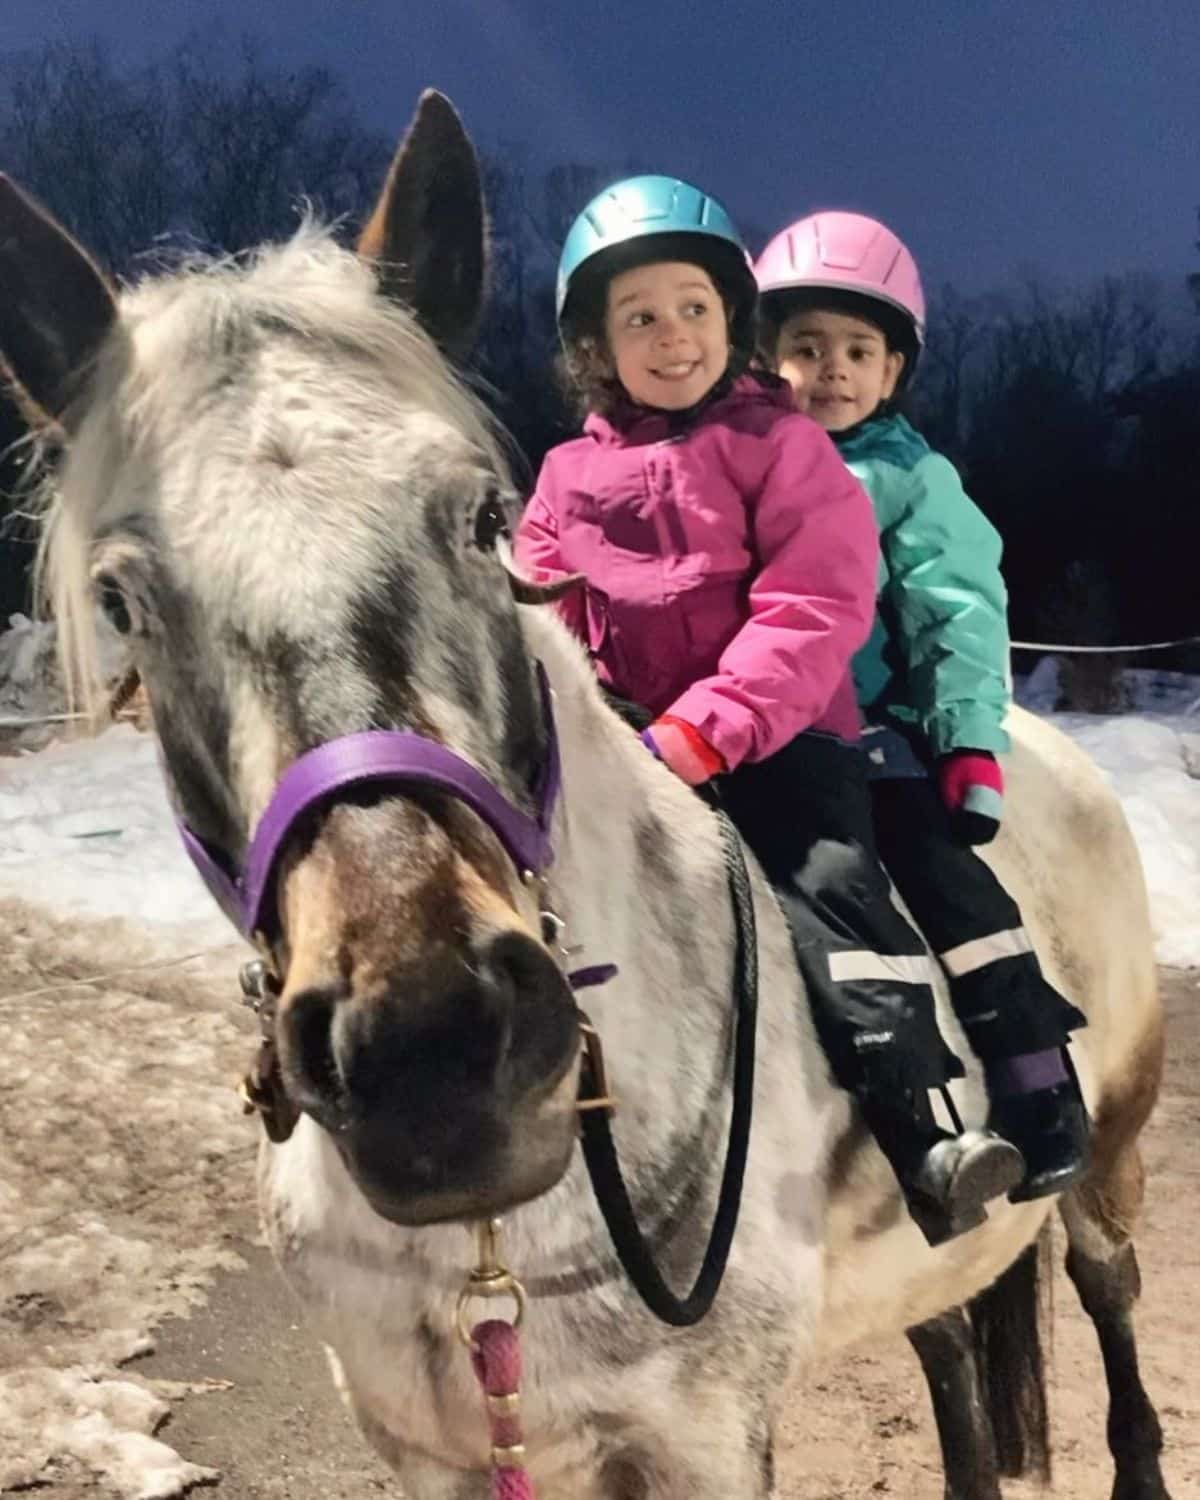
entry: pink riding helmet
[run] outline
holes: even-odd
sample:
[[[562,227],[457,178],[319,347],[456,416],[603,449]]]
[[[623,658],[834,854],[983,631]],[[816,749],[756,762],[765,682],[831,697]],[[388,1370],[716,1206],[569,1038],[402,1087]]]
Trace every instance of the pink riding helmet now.
[[[810,215],[778,233],[765,248],[754,267],[760,293],[765,302],[772,294],[795,290],[824,288],[849,293],[883,303],[901,313],[911,325],[918,351],[924,342],[926,306],[916,262],[902,241],[882,223],[862,215],[839,210]]]

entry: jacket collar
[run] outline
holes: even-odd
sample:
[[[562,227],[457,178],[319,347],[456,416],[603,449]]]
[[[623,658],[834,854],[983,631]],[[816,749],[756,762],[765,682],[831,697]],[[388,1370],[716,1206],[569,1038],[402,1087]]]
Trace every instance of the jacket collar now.
[[[684,411],[674,412],[643,406],[624,397],[609,414],[590,413],[585,422],[583,431],[603,446],[633,446],[661,441],[681,435],[699,426],[720,423],[747,406],[763,405],[795,410],[790,388],[779,377],[757,370],[731,377],[726,376],[715,384],[701,401]]]

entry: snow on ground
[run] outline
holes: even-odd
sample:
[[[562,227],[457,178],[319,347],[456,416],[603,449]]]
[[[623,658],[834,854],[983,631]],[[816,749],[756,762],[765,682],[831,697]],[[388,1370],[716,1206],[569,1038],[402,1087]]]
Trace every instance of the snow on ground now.
[[[1096,761],[1118,794],[1140,851],[1150,897],[1159,963],[1182,967],[1200,967],[1200,679],[1175,673],[1133,670],[1124,675],[1132,706],[1130,713],[1112,716],[1051,712],[1057,696],[1057,666],[1047,657],[1017,690],[1019,702],[1050,720],[1071,737]]]
[[[1052,719],[1094,758],[1116,789],[1140,851],[1149,892],[1159,963],[1181,967],[1200,967],[1200,717],[1191,732],[1183,732],[1171,722],[1136,716],[1097,721],[1085,715],[1055,715]]]
[[[1133,668],[1122,673],[1121,685],[1128,702],[1127,713],[1172,716],[1200,715],[1200,678],[1177,672]],[[1021,705],[1044,716],[1054,718],[1059,693],[1059,663],[1057,657],[1042,657],[1032,673],[1015,680],[1015,696]],[[1088,719],[1106,717],[1085,715]],[[1200,729],[1200,717],[1194,726]]]
[[[184,1393],[140,1378],[135,1357],[153,1348],[152,1328],[202,1302],[214,1271],[242,1264],[228,1245],[228,1228],[244,1213],[251,1193],[258,1124],[242,1117],[233,1082],[251,1054],[248,1019],[238,1021],[231,958],[213,970],[208,961],[163,968],[161,954],[135,928],[119,922],[87,923],[0,897],[4,955],[0,991],[5,1039],[0,1058],[0,1386],[0,1492],[59,1486],[134,1500],[170,1500],[209,1476],[155,1436],[173,1400]]]
[[[15,614],[0,638],[0,747],[12,752],[0,761],[0,890],[54,910],[89,917],[122,917],[151,930],[170,947],[204,947],[230,941],[230,930],[183,853],[167,801],[152,738],[122,723],[95,739],[79,738],[79,726],[69,718],[56,667],[54,626]],[[122,668],[122,642],[99,612],[96,621],[102,673],[114,679]]]
[[[96,740],[58,742],[37,753],[0,760],[0,890],[56,910],[94,917],[127,917],[172,945],[212,946],[229,940],[229,930],[181,850],[163,788],[152,740],[127,725],[116,726]],[[1053,662],[1047,661],[1018,686],[1018,699],[1062,728],[1096,760],[1120,796],[1141,852],[1151,899],[1160,963],[1200,968],[1200,680],[1178,674],[1133,671],[1127,674],[1135,711],[1112,717],[1048,712],[1057,694]],[[0,636],[0,661],[10,635]]]
[[[164,941],[202,947],[229,942],[232,932],[185,856],[169,808],[152,738],[122,723],[95,739],[56,743],[39,752],[0,760],[0,891],[58,911],[92,917],[124,917],[158,932]]]
[[[152,1327],[202,1301],[212,1272],[241,1262],[226,1246],[226,1230],[251,1194],[258,1123],[243,1118],[233,1086],[254,1045],[235,1004],[237,963],[247,950],[217,911],[180,847],[151,739],[122,724],[93,741],[62,740],[34,753],[22,748],[69,732],[69,724],[40,725],[15,732],[3,720],[63,714],[48,629],[19,618],[0,639],[0,735],[11,753],[0,758],[0,925],[4,946],[0,999],[4,1028],[0,1070],[0,1494],[46,1486],[139,1500],[169,1500],[214,1477],[155,1436],[179,1391],[145,1383],[128,1362],[153,1347]]]

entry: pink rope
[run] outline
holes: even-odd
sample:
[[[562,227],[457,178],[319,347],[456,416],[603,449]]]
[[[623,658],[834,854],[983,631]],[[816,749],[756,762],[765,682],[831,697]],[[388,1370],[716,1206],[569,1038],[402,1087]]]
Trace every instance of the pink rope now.
[[[523,1461],[523,1447],[523,1432],[519,1409],[519,1396],[522,1368],[519,1337],[513,1325],[503,1320],[487,1320],[476,1325],[471,1334],[471,1352],[472,1364],[485,1396],[492,1447],[492,1500],[536,1500],[533,1485]]]

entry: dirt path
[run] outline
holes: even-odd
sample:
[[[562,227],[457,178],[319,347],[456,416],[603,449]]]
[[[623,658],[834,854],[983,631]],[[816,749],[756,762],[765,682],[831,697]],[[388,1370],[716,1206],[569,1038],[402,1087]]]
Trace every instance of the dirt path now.
[[[1200,1117],[1200,975],[1164,972],[1163,981],[1169,1019],[1167,1076],[1164,1095],[1143,1141],[1148,1180],[1146,1213],[1137,1239],[1144,1289],[1138,1317],[1142,1371],[1166,1432],[1166,1476],[1175,1500],[1200,1495],[1200,1381],[1194,1373],[1200,1330],[1200,1159],[1196,1146]],[[780,1500],[846,1500],[893,1495],[910,1500],[942,1500],[943,1492],[935,1433],[920,1369],[905,1344],[846,1357],[817,1376],[788,1430]],[[1091,1326],[1079,1310],[1073,1289],[1060,1269],[1054,1284],[1054,1331],[1048,1346],[1054,1461],[1053,1500],[1100,1500],[1111,1492],[1111,1469],[1106,1447],[1103,1373]],[[1045,1493],[1014,1483],[1005,1493],[1014,1497]],[[1056,1259],[1065,1248],[1065,1236],[1056,1224]]]
[[[208,1378],[233,1382],[231,1389],[183,1401],[163,1436],[186,1457],[224,1472],[216,1493],[234,1500],[353,1500],[399,1494],[353,1432],[333,1394],[321,1355],[300,1326],[296,1308],[261,1251],[246,1245],[250,1273],[222,1276],[204,1312],[161,1329],[157,1353],[136,1367],[145,1376],[193,1381]],[[1200,1380],[1190,1374],[1200,1342],[1200,1160],[1195,1144],[1200,1124],[1200,977],[1170,973],[1164,977],[1171,1022],[1167,1089],[1145,1143],[1151,1193],[1139,1243],[1145,1288],[1139,1321],[1145,1378],[1166,1427],[1169,1479],[1176,1500],[1200,1494]],[[843,1359],[820,1372],[798,1400],[780,1457],[780,1500],[845,1500],[892,1495],[912,1500],[942,1500],[935,1435],[920,1372],[903,1342]],[[1051,1396],[1055,1435],[1055,1500],[1093,1500],[1110,1492],[1110,1471],[1104,1439],[1103,1378],[1090,1327],[1078,1311],[1072,1290],[1060,1272],[1056,1284]],[[71,1494],[54,1486],[55,1500]],[[1014,1484],[1012,1497],[1027,1493]]]

